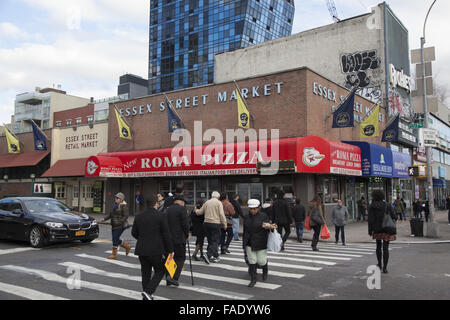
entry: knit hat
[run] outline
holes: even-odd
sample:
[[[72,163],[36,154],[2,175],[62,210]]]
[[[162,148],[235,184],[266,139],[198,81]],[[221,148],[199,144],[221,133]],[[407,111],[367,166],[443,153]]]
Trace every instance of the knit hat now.
[[[121,199],[123,201],[125,199],[125,195],[122,193],[120,192],[116,194],[115,197]]]

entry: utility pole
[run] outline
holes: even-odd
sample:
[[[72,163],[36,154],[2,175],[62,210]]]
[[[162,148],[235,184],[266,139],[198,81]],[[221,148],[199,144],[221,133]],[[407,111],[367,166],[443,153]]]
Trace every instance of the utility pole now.
[[[435,221],[434,193],[433,186],[432,165],[431,161],[432,151],[432,147],[427,146],[426,149],[427,171],[427,179],[429,210],[429,221],[427,224],[427,237],[432,238],[438,238],[438,227]],[[423,102],[425,119],[424,124],[424,128],[427,129],[429,128],[429,120],[427,100],[427,90],[426,85],[424,53],[425,37],[426,24],[431,10],[437,0],[434,0],[429,9],[424,23],[423,30],[423,36],[421,39],[421,61],[422,65],[423,87]]]

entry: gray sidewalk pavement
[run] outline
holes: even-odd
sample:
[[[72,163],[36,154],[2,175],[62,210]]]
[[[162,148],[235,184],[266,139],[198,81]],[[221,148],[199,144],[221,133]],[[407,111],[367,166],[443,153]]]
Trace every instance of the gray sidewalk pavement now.
[[[448,219],[448,211],[437,211],[435,220],[438,224],[439,234],[439,238],[427,238],[427,223],[424,221],[424,237],[412,237],[409,218],[407,221],[397,221],[397,243],[426,243],[445,242],[450,242],[450,227]],[[368,226],[367,221],[363,222],[357,222],[348,224],[345,228],[346,242],[350,244],[353,243],[373,243],[374,241],[368,234]],[[322,242],[331,243],[335,243],[335,230],[334,225],[328,225],[329,230],[331,235],[330,239],[324,240],[319,240]],[[303,240],[312,241],[313,232],[305,229]],[[291,228],[290,240],[296,240],[296,232],[294,227]],[[93,217],[100,221],[103,219],[104,214],[89,214]],[[242,218],[239,230],[241,236],[243,231],[242,224]],[[130,225],[133,224],[134,217],[130,217],[129,220]]]

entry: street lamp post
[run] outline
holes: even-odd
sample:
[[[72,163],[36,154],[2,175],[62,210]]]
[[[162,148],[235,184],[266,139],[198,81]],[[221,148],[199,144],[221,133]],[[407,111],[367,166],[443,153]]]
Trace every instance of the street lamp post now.
[[[3,177],[3,178],[5,181],[5,185],[4,198],[8,197],[7,196],[7,191],[8,177],[9,179],[8,175],[5,174]]]
[[[434,194],[433,185],[432,166],[431,160],[432,152],[432,147],[426,147],[427,173],[428,196],[429,208],[429,223],[427,223],[427,237],[434,238],[438,238],[438,230],[437,225],[434,214],[435,210],[434,203]],[[427,99],[427,90],[426,86],[424,52],[425,38],[426,24],[431,10],[437,0],[434,0],[429,9],[424,23],[423,30],[423,36],[421,39],[421,56],[423,84],[423,102],[425,119],[424,124],[425,129],[429,128],[429,121]]]
[[[33,172],[30,176],[31,180],[32,180],[31,185],[31,192],[30,196],[33,196],[34,190],[34,184],[36,175]]]

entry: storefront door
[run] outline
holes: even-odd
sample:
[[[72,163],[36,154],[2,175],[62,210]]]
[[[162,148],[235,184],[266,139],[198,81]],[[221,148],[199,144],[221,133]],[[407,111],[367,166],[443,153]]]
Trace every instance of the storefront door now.
[[[273,199],[276,198],[276,194],[278,190],[282,190],[285,194],[292,194],[294,197],[294,190],[293,185],[289,184],[267,184],[265,187],[265,198],[269,198]]]

